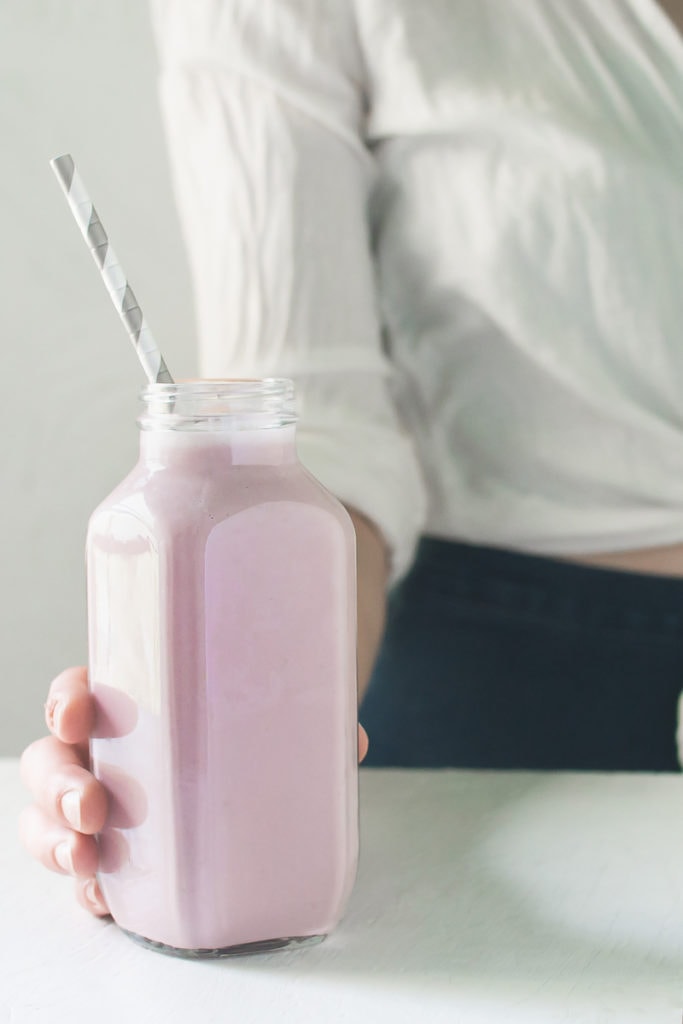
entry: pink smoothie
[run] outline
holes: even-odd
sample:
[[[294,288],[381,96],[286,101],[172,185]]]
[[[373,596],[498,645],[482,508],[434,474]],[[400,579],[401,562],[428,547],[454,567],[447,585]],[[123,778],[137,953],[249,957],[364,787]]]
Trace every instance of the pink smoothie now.
[[[326,934],[338,923],[354,882],[357,854],[357,729],[355,632],[355,555],[353,527],[344,509],[297,463],[293,426],[219,433],[143,431],[139,466],[92,515],[87,541],[91,684],[99,717],[92,749],[94,770],[110,790],[110,815],[102,835],[100,883],[116,922],[135,935],[182,950],[224,950],[245,944]]]

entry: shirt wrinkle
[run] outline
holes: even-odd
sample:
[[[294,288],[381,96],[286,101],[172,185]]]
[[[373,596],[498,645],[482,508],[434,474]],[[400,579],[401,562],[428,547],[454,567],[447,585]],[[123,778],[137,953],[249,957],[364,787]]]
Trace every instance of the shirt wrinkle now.
[[[258,0],[152,0],[162,68],[162,95],[176,188],[197,296],[201,369],[208,376],[284,373],[293,377],[301,398],[300,456],[329,489],[379,524],[393,552],[394,579],[407,568],[419,533],[552,555],[614,550],[683,541],[683,179],[683,40],[654,0]],[[205,196],[221,197],[211,210]]]

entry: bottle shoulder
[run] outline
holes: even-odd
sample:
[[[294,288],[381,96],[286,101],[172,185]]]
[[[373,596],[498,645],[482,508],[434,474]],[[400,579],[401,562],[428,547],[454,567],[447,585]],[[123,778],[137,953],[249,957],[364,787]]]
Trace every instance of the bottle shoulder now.
[[[174,467],[151,467],[140,462],[97,506],[90,517],[89,533],[103,529],[110,530],[117,519],[130,517],[152,529],[162,527],[183,528],[192,522],[214,523],[259,506],[285,502],[291,507],[315,507],[337,521],[346,535],[355,536],[352,521],[342,503],[323,486],[300,462],[296,461],[285,465],[252,465],[234,466],[219,472],[208,473]]]

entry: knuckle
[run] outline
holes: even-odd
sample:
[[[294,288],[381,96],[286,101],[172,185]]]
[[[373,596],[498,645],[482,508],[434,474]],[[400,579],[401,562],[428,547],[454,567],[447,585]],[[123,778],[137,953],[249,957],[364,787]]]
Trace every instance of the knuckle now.
[[[45,737],[34,741],[25,748],[20,757],[20,776],[23,783],[28,786],[30,777],[36,764],[39,760],[45,748]]]

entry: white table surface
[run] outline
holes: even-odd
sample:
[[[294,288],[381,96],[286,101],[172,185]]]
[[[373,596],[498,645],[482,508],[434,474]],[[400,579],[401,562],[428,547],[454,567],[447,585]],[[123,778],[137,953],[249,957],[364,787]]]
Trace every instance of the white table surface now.
[[[683,776],[492,773],[363,770],[361,774],[361,866],[347,916],[334,935],[317,947],[216,962],[186,962],[138,948],[109,921],[92,920],[73,900],[70,881],[34,865],[18,844],[16,818],[27,798],[20,785],[16,760],[0,761],[0,936],[0,1024],[78,1024],[82,1022],[286,1024],[389,1024],[601,1024],[606,1023],[680,1024],[683,1019]]]

